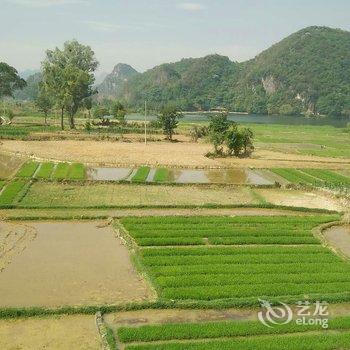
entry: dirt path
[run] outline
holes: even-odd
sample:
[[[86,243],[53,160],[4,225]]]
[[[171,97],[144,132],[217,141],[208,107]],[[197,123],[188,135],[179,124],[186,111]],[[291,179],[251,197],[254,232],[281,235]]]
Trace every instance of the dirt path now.
[[[329,244],[337,250],[338,250],[343,254],[349,258],[350,258],[350,225],[346,225],[342,226],[332,226],[331,228],[327,229],[322,233],[324,238],[328,241]]]
[[[43,159],[77,161],[94,165],[120,166],[125,167],[143,165],[177,167],[204,168],[236,167],[243,168],[252,167],[259,168],[282,167],[326,168],[335,169],[350,169],[350,163],[349,159],[341,159],[326,157],[308,156],[258,149],[254,153],[252,158],[246,159],[227,158],[223,159],[209,159],[204,156],[211,148],[210,144],[183,142],[178,143],[158,142],[149,142],[146,147],[142,142],[117,142],[95,141],[77,141],[73,140],[57,141],[25,141],[3,140],[1,147],[3,151],[14,155],[18,154]]]
[[[140,301],[151,298],[152,294],[146,283],[136,272],[131,262],[127,248],[123,246],[111,227],[100,227],[98,222],[33,222],[27,223],[37,231],[37,236],[30,246],[12,260],[0,274],[0,307],[25,307],[36,306],[55,307],[62,306],[115,304],[136,301]]]

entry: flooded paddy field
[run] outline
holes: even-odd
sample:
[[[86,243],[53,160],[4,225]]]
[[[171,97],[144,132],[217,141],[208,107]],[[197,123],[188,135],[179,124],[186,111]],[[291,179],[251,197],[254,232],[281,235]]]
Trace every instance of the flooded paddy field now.
[[[325,230],[322,234],[329,244],[337,250],[338,250],[347,257],[350,258],[350,225],[345,225],[343,226],[334,226],[330,228]]]
[[[205,183],[224,184],[258,185],[272,185],[276,180],[273,176],[273,174],[267,170],[235,169],[207,169],[203,170],[199,169],[169,169],[169,176],[166,182],[174,183],[189,184]],[[137,169],[129,168],[100,168],[90,167],[87,171],[87,179],[94,181],[130,181]],[[157,168],[151,168],[148,176],[146,182],[153,182]]]
[[[69,316],[55,316],[39,318],[14,319],[10,320],[0,320],[0,349],[5,350],[12,350],[16,349],[27,350],[39,349],[56,350],[65,350],[69,349],[80,350],[95,350],[100,348],[100,339],[95,324],[94,315],[71,315]]]
[[[100,222],[29,222],[25,224],[36,231],[36,237],[18,254],[5,267],[0,274],[0,307],[19,307],[42,306],[48,307],[88,305],[116,304],[126,302],[145,300],[151,297],[151,293],[145,282],[136,272],[130,260],[129,253],[116,236],[111,227],[103,227]]]

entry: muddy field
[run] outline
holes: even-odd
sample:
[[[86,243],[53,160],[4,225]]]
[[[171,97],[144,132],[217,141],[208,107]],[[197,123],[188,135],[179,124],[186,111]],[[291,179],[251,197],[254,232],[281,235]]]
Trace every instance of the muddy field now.
[[[71,316],[52,317],[42,318],[35,318],[8,320],[0,320],[0,349],[5,350],[37,350],[41,349],[52,350],[95,350],[100,349],[100,339],[94,321],[94,316],[76,315]]]
[[[10,153],[36,157],[42,159],[75,161],[93,165],[124,166],[128,167],[142,165],[158,166],[191,167],[195,168],[246,167],[265,168],[274,167],[350,169],[350,162],[346,159],[311,156],[257,149],[252,158],[246,159],[229,158],[219,159],[209,159],[204,156],[211,148],[210,144],[185,142],[173,143],[162,142],[156,143],[149,142],[146,147],[142,142],[134,142],[130,143],[124,142],[80,141],[69,140],[63,141],[22,141],[4,140],[1,146],[2,150]]]
[[[22,252],[16,255],[0,274],[0,307],[18,307],[39,306],[54,307],[66,305],[88,305],[117,304],[123,302],[144,300],[151,297],[151,293],[143,279],[137,274],[130,260],[129,253],[116,236],[111,227],[100,227],[101,223],[95,222],[31,222],[26,224],[36,231],[36,238],[30,241]]]
[[[313,191],[294,190],[286,189],[255,189],[255,192],[259,194],[264,197],[267,202],[277,205],[290,206],[309,208],[325,209],[332,210],[341,211],[345,209],[341,203],[335,198],[329,195],[325,194],[321,192]]]
[[[339,251],[349,258],[350,258],[350,225],[345,225],[347,226],[334,226],[324,231],[323,234],[324,237],[332,247]]]

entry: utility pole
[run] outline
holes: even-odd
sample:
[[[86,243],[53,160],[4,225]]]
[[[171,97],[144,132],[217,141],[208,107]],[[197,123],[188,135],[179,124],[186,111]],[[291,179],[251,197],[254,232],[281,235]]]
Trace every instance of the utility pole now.
[[[147,101],[145,101],[144,117],[144,140],[146,146],[147,144]]]

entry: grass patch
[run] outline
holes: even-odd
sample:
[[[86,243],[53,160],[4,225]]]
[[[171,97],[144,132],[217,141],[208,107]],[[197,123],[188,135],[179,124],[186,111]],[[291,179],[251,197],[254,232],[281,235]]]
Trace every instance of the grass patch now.
[[[153,181],[156,182],[165,182],[169,181],[169,179],[170,173],[168,169],[164,168],[158,168],[155,173]]]
[[[50,179],[53,171],[55,167],[55,163],[49,162],[44,162],[46,163],[41,163],[41,165],[38,171],[37,172],[35,177],[39,179]]]
[[[70,164],[68,163],[58,163],[52,175],[52,178],[58,180],[63,180],[67,178],[70,167]]]
[[[13,204],[14,202],[21,192],[25,187],[27,183],[25,180],[14,180],[7,184],[3,190],[0,195],[0,205],[8,206],[9,205]]]
[[[132,182],[136,182],[140,183],[145,182],[148,176],[150,171],[150,167],[140,167],[136,172],[134,176],[133,176],[131,180]]]
[[[29,178],[33,177],[33,176],[37,169],[40,163],[31,161],[29,161],[22,165],[22,166],[19,170],[16,175],[16,177],[20,177]]]
[[[85,167],[83,164],[79,163],[72,163],[70,167],[67,178],[69,180],[84,180],[86,177],[86,172]]]

